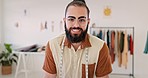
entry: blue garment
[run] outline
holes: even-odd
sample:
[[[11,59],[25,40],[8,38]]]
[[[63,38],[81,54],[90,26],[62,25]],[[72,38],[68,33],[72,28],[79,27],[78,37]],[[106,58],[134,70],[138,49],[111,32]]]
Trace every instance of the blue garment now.
[[[147,39],[144,52],[146,54],[148,54],[148,31],[147,33]]]
[[[100,39],[102,39],[102,33],[103,35],[102,30],[100,30],[99,35]]]
[[[102,33],[103,35],[102,31],[101,29],[97,35],[98,38],[102,39]]]

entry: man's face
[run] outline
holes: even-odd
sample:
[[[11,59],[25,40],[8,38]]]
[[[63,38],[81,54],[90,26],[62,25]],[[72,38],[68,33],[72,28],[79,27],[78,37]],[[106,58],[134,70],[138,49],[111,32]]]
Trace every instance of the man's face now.
[[[69,7],[66,14],[66,18],[64,18],[65,26],[65,28],[66,34],[69,40],[73,43],[82,42],[80,41],[84,40],[85,36],[87,32],[89,21],[88,15],[87,13],[87,9],[84,7],[73,6],[69,6]]]

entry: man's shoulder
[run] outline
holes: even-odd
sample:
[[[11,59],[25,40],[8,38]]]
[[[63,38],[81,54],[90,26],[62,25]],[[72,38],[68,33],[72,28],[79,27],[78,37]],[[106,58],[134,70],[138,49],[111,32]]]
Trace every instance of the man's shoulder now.
[[[60,35],[55,37],[48,41],[51,43],[56,43],[60,44],[62,41],[65,35],[66,34],[62,34]]]
[[[56,36],[50,40],[56,40],[64,37],[65,35],[66,34],[61,34],[57,36]]]
[[[91,41],[98,42],[96,41],[100,42],[104,42],[103,43],[105,42],[101,39],[97,37],[90,34],[89,33],[89,38]]]
[[[101,39],[95,36],[91,35],[89,35],[89,40],[92,46],[93,49],[93,47],[96,48],[100,48],[100,50],[103,46],[105,42],[106,41],[104,41]]]

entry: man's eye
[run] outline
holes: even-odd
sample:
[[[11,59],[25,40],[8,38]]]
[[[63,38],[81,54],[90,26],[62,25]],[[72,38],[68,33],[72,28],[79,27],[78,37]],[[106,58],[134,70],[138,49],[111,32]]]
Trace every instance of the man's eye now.
[[[74,19],[68,19],[68,21],[73,22],[74,22]]]
[[[85,22],[87,20],[83,19],[79,19],[79,22]]]

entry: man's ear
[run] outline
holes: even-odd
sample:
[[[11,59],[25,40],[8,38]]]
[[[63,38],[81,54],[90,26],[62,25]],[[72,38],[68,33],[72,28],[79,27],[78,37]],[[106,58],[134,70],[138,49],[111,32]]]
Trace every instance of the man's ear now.
[[[90,18],[88,18],[88,25],[90,22]]]
[[[63,21],[66,22],[66,18],[63,18]]]

